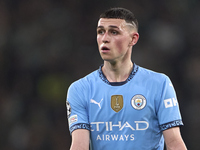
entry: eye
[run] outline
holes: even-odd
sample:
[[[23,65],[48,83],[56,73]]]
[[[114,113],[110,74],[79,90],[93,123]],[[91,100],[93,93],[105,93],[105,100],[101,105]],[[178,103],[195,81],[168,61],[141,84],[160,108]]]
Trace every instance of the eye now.
[[[118,33],[118,31],[114,30],[113,30],[110,32],[114,35],[117,35]]]
[[[104,30],[100,29],[101,30],[97,30],[97,34],[103,35],[105,32]]]

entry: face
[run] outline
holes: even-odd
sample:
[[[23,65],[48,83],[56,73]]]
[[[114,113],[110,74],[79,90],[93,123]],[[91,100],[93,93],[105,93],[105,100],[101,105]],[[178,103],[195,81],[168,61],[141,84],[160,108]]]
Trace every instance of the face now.
[[[127,56],[132,54],[128,51],[132,51],[132,47],[135,43],[136,44],[138,37],[138,33],[134,30],[130,30],[130,28],[125,21],[126,20],[120,19],[111,19],[101,18],[98,23],[97,30],[97,41],[100,54],[103,60],[108,61],[113,61],[113,62],[126,59],[131,57]]]

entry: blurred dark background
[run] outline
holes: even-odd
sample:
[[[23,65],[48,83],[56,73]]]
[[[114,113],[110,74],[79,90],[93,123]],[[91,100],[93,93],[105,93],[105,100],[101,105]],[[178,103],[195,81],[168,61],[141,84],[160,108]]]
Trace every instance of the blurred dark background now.
[[[103,62],[99,55],[96,42],[96,28],[99,14],[111,7],[124,7],[129,9],[134,12],[138,19],[140,27],[139,28],[140,38],[138,43],[133,49],[133,61],[140,66],[159,72],[165,73],[171,78],[176,90],[183,119],[185,126],[181,127],[182,136],[189,150],[196,150],[200,149],[200,116],[199,118],[200,110],[200,53],[200,0],[166,0],[166,1],[154,0],[78,0],[0,0],[0,126],[0,150],[64,150],[69,149],[71,138],[68,129],[65,101],[68,86],[74,81],[97,69]]]

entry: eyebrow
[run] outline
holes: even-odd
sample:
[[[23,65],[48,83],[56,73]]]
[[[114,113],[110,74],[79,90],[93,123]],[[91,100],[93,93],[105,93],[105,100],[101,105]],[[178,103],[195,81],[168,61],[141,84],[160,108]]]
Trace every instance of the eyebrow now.
[[[118,26],[110,25],[109,28],[115,28],[119,29],[119,27]],[[104,28],[104,26],[98,26],[97,29],[102,28]]]

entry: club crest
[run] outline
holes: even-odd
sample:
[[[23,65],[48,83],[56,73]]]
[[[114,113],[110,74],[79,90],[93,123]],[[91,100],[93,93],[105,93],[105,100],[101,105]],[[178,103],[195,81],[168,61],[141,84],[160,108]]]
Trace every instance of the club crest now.
[[[121,95],[112,95],[111,98],[111,107],[115,112],[119,112],[123,107],[123,96]]]
[[[140,95],[136,95],[131,99],[131,103],[132,107],[136,109],[136,110],[140,110],[144,108],[146,105],[146,98],[144,96]]]

